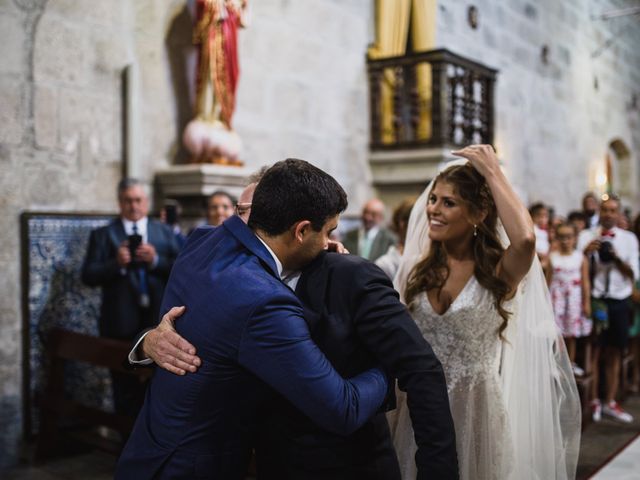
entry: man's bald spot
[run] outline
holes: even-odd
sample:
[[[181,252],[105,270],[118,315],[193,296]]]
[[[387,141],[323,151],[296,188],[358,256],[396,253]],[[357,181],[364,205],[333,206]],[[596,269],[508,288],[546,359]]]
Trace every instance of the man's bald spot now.
[[[366,202],[363,208],[363,212],[366,210],[377,212],[383,214],[384,214],[385,206],[383,202],[380,199],[374,198]]]
[[[252,203],[253,194],[254,194],[257,185],[257,181],[248,185],[247,185],[240,195],[238,201],[239,204],[248,204]]]
[[[385,207],[382,201],[376,198],[373,198],[366,202],[363,208],[361,217],[365,230],[368,231],[374,227],[380,225],[384,219],[384,215]]]
[[[236,212],[239,217],[246,223],[247,223],[250,215],[252,199],[258,182],[253,182],[246,186],[240,195],[236,207]]]

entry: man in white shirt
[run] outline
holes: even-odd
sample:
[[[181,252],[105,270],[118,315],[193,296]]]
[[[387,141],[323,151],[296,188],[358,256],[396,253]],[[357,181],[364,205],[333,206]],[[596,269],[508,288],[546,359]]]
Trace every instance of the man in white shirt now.
[[[101,336],[130,341],[141,329],[155,325],[158,321],[161,302],[166,282],[179,249],[175,236],[168,226],[148,217],[149,199],[143,184],[136,179],[124,179],[119,183],[117,191],[120,215],[107,225],[91,232],[88,248],[82,271],[82,281],[90,286],[102,288],[102,302],[98,328]],[[116,412],[134,416],[143,402],[144,387],[134,378],[115,373],[112,374]]]
[[[601,412],[628,424],[633,421],[632,416],[621,408],[614,399],[618,388],[622,355],[628,344],[629,323],[632,315],[631,297],[634,281],[638,279],[639,273],[638,261],[639,255],[638,241],[634,234],[617,227],[620,214],[620,200],[612,195],[600,204],[600,226],[581,232],[578,242],[578,248],[584,251],[590,261],[592,280],[592,298],[601,301],[606,310],[607,321],[599,337],[599,341],[594,356],[594,390],[596,399],[592,403],[593,420],[599,421]],[[601,346],[604,355],[606,390],[605,406],[597,399],[598,386],[598,361]],[[596,322],[598,314],[594,311]]]

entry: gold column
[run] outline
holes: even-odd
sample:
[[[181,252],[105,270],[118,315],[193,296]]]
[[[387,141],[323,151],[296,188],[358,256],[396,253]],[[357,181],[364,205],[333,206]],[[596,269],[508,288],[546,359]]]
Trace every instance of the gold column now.
[[[369,58],[374,59],[401,55],[405,54],[409,24],[411,0],[376,0],[376,43],[368,50]],[[387,68],[384,73],[381,88],[381,113],[382,143],[392,143],[396,140],[393,125],[393,93],[395,82],[394,72]]]
[[[437,0],[413,0],[413,14],[412,18],[413,46],[416,51],[432,50],[435,46],[435,40]],[[417,139],[421,140],[425,140],[430,138],[432,134],[431,109],[432,99],[432,73],[430,64],[419,64],[416,72],[417,80],[417,85],[419,104],[419,121],[417,131]]]

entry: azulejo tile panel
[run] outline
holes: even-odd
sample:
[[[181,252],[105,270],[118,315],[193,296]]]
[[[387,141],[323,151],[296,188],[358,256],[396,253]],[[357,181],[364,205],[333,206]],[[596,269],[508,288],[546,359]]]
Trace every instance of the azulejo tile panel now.
[[[44,385],[44,368],[47,333],[55,326],[89,335],[98,336],[98,322],[101,299],[100,289],[88,287],[81,282],[80,274],[91,231],[107,224],[112,217],[104,215],[26,213],[23,217],[23,235],[26,251],[26,275],[28,298],[28,324],[22,333],[27,336],[26,343],[29,360],[25,377],[29,383],[29,396],[27,404],[32,426],[30,433],[36,433],[38,422],[38,407]],[[65,391],[69,398],[85,404],[111,411],[113,407],[109,371],[78,362],[68,362],[65,373]]]

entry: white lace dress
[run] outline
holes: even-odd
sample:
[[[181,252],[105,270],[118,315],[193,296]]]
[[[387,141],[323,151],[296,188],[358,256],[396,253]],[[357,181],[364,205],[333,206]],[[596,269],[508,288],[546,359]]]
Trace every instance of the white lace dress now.
[[[503,321],[495,307],[492,294],[481,286],[473,276],[459,295],[443,315],[436,314],[426,295],[422,294],[413,313],[414,320],[442,363],[447,382],[451,411],[455,426],[460,478],[464,480],[507,479],[514,463],[513,449],[499,376],[500,340],[496,331]],[[398,408],[394,440],[404,480],[416,479],[414,456],[416,449],[406,402],[400,400]]]

